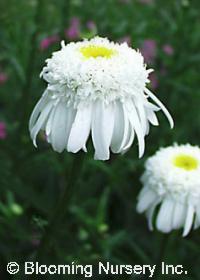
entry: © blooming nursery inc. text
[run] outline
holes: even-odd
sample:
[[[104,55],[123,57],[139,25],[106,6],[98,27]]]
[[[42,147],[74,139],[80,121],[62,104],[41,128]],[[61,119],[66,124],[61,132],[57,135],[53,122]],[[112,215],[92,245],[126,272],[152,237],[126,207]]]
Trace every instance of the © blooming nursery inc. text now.
[[[137,264],[132,265],[130,264],[125,264],[115,265],[108,262],[104,263],[100,262],[96,265],[86,264],[88,265],[79,264],[72,262],[71,264],[49,265],[41,264],[38,262],[24,262],[24,275],[47,275],[45,274],[53,275],[82,275],[86,278],[90,278],[96,275],[136,275],[134,276],[140,275],[144,275],[149,278],[154,277],[157,270],[163,275],[178,275],[187,274],[188,272],[184,270],[182,265],[177,265],[167,264],[163,262],[159,265],[149,264],[145,264],[141,265]],[[15,274],[19,272],[21,267],[16,263],[9,263],[7,266],[7,270],[9,274]]]

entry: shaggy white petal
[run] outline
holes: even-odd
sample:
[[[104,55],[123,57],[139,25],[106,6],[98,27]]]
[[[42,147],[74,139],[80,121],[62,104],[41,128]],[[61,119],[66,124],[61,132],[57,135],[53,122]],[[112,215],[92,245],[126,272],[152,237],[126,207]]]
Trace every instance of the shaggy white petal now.
[[[153,111],[157,112],[161,110],[160,107],[159,107],[154,104],[153,104],[147,100],[146,100],[144,104],[145,108],[149,110],[149,108],[152,112]]]
[[[157,197],[156,193],[153,191],[149,189],[147,189],[140,198],[137,205],[137,210],[140,214],[141,213],[148,209],[152,204],[152,203],[156,201]]]
[[[43,94],[42,96],[36,105],[31,115],[29,122],[29,130],[31,130],[33,126],[34,126],[37,119],[39,115],[44,108],[47,103],[48,99],[49,99],[48,96],[48,91],[46,90]]]
[[[128,118],[128,115],[124,107],[125,106],[121,106],[123,107],[123,112],[124,128],[122,141],[120,147],[118,151],[120,153],[124,150],[124,146],[125,147],[128,140],[129,134],[130,136],[129,128],[130,130],[130,122]]]
[[[135,98],[134,101],[136,110],[137,110],[140,121],[143,128],[144,135],[146,135],[147,128],[148,122],[147,116],[146,113],[144,106],[144,101],[143,99],[145,98]]]
[[[118,101],[117,103],[116,101],[114,112],[114,125],[112,138],[111,143],[111,149],[113,153],[118,153],[122,144],[123,137],[124,133],[124,113],[122,103]]]
[[[68,115],[68,109],[66,103],[65,103],[62,102],[58,103],[55,109],[54,115],[52,120],[51,135],[51,143],[55,151],[60,152],[62,152],[65,148],[67,144],[68,136],[68,120],[69,122]]]
[[[147,211],[146,214],[147,212],[148,226],[151,231],[153,230],[153,221],[155,209],[159,203],[160,201],[158,198],[153,204]]]
[[[93,108],[92,130],[92,137],[94,145],[95,151],[95,159],[106,160],[108,160],[110,155],[109,147],[110,147],[113,132],[114,124],[114,113],[113,104],[107,105],[106,105],[101,101],[96,101],[96,102]]]
[[[36,140],[37,135],[40,130],[43,126],[46,121],[49,114],[52,109],[53,106],[53,102],[52,101],[50,102],[46,105],[41,113],[38,118],[35,124],[31,129],[30,134],[31,132],[31,137],[35,146],[37,147]]]
[[[129,121],[129,131],[128,135],[127,140],[123,148],[122,153],[124,153],[129,149],[132,144],[134,140],[135,134],[134,130],[131,124],[130,123]]]
[[[174,126],[174,122],[169,112],[159,99],[148,89],[146,87],[145,90],[144,90],[147,95],[159,106],[166,116],[170,124],[171,128],[175,127]]]
[[[156,221],[156,225],[158,229],[159,230],[165,233],[167,233],[171,231],[172,227],[172,223],[174,207],[174,202],[170,199],[166,198],[163,202],[159,211],[158,216]]]
[[[47,139],[50,134],[52,129],[52,125],[54,117],[54,116],[56,110],[56,106],[53,106],[53,108],[50,113],[49,116],[48,121],[46,123],[45,132],[47,137]]]
[[[183,237],[187,236],[192,227],[194,218],[194,207],[191,205],[189,205],[187,211],[186,219],[184,227],[183,236]]]
[[[91,120],[92,106],[90,105],[82,107],[81,107],[77,109],[77,111],[75,119],[73,124],[71,130],[69,137],[67,148],[68,151],[71,152],[75,153],[82,149],[86,144],[86,142],[88,138],[91,126]]]
[[[174,209],[173,222],[173,229],[178,229],[183,226],[186,218],[186,208],[184,204],[179,202],[176,202]]]
[[[141,158],[144,152],[145,147],[144,136],[144,129],[141,124],[137,113],[135,108],[133,104],[133,102],[128,102],[124,104],[124,110],[126,110],[128,115],[129,120],[132,125],[134,129],[138,139],[139,149],[139,157]]]
[[[159,124],[156,114],[153,112],[155,111],[149,110],[147,112],[147,117],[150,123],[155,126],[158,126]]]

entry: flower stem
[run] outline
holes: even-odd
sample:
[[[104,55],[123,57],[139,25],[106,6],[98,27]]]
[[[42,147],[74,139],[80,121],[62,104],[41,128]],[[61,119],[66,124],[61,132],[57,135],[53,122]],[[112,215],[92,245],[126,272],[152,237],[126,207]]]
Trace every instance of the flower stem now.
[[[82,152],[75,156],[74,155],[74,159],[71,171],[69,175],[69,179],[67,183],[65,184],[65,188],[58,204],[46,229],[40,244],[40,246],[36,255],[37,260],[41,260],[48,254],[50,249],[51,249],[51,242],[53,238],[55,238],[58,231],[62,223],[66,213],[67,212],[70,200],[72,198],[74,190],[75,190],[75,186],[79,178],[79,176],[77,176],[77,173],[80,174],[81,169],[83,165],[83,159],[84,153]]]
[[[166,255],[166,250],[168,246],[169,240],[170,235],[169,234],[165,235],[163,233],[162,239],[160,243],[160,251],[159,249],[156,265],[156,272],[155,279],[157,280],[161,279],[162,278],[162,275],[161,278],[160,277],[160,267],[163,260],[164,262],[164,259]]]

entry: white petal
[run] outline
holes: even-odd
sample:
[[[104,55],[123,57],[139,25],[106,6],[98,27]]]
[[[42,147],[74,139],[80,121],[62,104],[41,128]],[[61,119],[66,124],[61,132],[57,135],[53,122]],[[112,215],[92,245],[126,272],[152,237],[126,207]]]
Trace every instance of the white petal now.
[[[37,119],[40,113],[43,109],[47,103],[48,101],[48,93],[46,90],[38,102],[35,106],[31,115],[29,122],[29,130],[31,130],[33,126],[34,126]]]
[[[174,122],[169,112],[159,99],[149,90],[146,87],[145,89],[145,93],[151,98],[152,98],[153,101],[159,106],[166,116],[170,124],[170,127],[173,128],[174,126]]]
[[[157,106],[153,104],[146,99],[145,104],[145,108],[155,111],[155,112],[160,111],[160,107]]]
[[[124,153],[129,149],[132,144],[134,140],[135,134],[134,129],[133,129],[131,124],[130,123],[129,121],[129,132],[126,143],[125,144],[123,148],[122,153]]]
[[[114,111],[113,104],[107,105],[106,105],[101,101],[99,100],[95,102],[93,110],[92,121],[92,138],[95,150],[95,159],[104,160],[108,160],[110,156],[109,145],[110,147],[113,132],[114,124]]]
[[[124,126],[123,137],[121,143],[121,144],[118,151],[119,153],[122,152],[127,144],[128,140],[129,142],[130,133],[131,133],[130,129],[133,130],[132,126],[131,128],[130,125],[130,120],[129,122],[127,111],[126,113],[125,109],[123,105],[123,109],[124,113],[123,111]]]
[[[147,110],[147,117],[150,123],[155,126],[158,126],[159,124],[156,114],[152,111],[151,110]]]
[[[194,216],[194,207],[190,205],[189,205],[187,210],[187,214],[185,224],[183,233],[183,237],[186,237],[184,236],[188,235],[189,231],[190,231],[193,224]]]
[[[49,114],[52,109],[53,105],[53,101],[50,101],[44,108],[39,117],[34,126],[31,130],[30,133],[31,133],[31,137],[35,146],[37,147],[36,140],[37,135],[40,130],[43,126],[46,121]]]
[[[51,132],[52,126],[53,121],[56,108],[56,106],[54,106],[49,115],[48,119],[46,123],[45,132],[47,137],[49,136]]]
[[[154,213],[156,206],[160,203],[160,199],[157,199],[153,204],[147,211],[146,215],[147,215],[148,222],[148,226],[151,231],[153,230],[153,219]]]
[[[111,143],[111,149],[113,153],[119,153],[120,148],[123,140],[124,132],[124,113],[123,108],[121,102],[116,102],[114,110],[114,126],[112,138]]]
[[[134,139],[134,134],[135,136],[134,130],[128,118],[127,112],[126,112],[124,107],[121,102],[117,102],[115,106],[115,114],[114,127],[111,144],[111,150],[115,153],[125,153],[129,148],[131,146]]]
[[[131,123],[136,133],[138,139],[139,149],[139,157],[141,158],[144,153],[145,146],[144,137],[144,129],[141,124],[136,110],[134,105],[133,102],[126,102],[124,105],[124,106],[129,118],[129,120]]]
[[[74,121],[70,118],[71,114],[71,108],[67,107],[67,104],[63,102],[61,102],[57,104],[53,118],[52,123],[50,138],[51,139],[50,141],[52,145],[54,150],[58,152],[62,152],[65,148],[66,147],[69,133],[69,125],[71,129],[72,121]]]
[[[172,227],[172,223],[174,207],[174,202],[169,198],[166,199],[165,198],[159,210],[158,216],[156,222],[157,229],[165,233],[167,233],[171,231]]]
[[[186,208],[185,204],[177,202],[175,205],[174,209],[173,222],[173,229],[178,229],[184,225],[185,217],[186,219]]]
[[[137,210],[140,214],[141,213],[148,209],[152,204],[152,203],[156,201],[157,197],[156,193],[153,190],[149,189],[142,194],[144,195],[140,195],[139,198],[137,206]]]
[[[86,106],[82,108],[78,108],[74,122],[72,126],[68,141],[67,148],[68,151],[71,152],[75,153],[79,151],[79,150],[83,148],[84,149],[86,148],[85,145],[88,138],[91,126],[91,111],[92,107],[91,105],[86,107]]]
[[[144,103],[141,98],[139,99],[140,98],[135,98],[134,101],[136,109],[137,110],[140,121],[143,128],[144,134],[146,134],[148,121],[146,115],[146,113],[144,107]]]

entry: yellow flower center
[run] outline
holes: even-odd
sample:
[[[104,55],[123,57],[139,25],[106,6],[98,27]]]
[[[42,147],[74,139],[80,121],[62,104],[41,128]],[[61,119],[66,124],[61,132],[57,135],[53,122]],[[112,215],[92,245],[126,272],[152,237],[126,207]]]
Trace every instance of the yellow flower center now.
[[[102,46],[96,45],[89,45],[80,48],[80,51],[84,57],[88,59],[91,58],[95,58],[100,57],[108,59],[112,57],[115,53],[116,55],[116,50]]]
[[[198,163],[197,159],[189,155],[185,154],[181,154],[179,155],[174,158],[173,162],[176,167],[184,169],[188,171],[197,169],[198,165]]]

